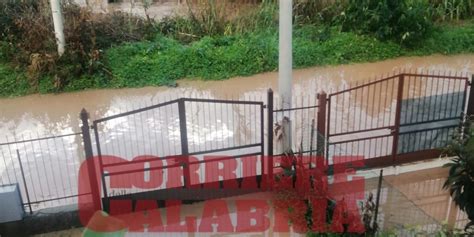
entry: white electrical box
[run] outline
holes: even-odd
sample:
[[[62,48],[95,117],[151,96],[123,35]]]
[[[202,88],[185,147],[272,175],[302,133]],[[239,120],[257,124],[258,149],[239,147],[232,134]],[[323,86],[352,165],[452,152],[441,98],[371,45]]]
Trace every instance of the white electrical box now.
[[[24,210],[21,197],[20,190],[18,184],[13,184],[11,185],[6,185],[0,186],[0,223],[4,223],[8,222],[17,221],[22,219],[24,215]]]

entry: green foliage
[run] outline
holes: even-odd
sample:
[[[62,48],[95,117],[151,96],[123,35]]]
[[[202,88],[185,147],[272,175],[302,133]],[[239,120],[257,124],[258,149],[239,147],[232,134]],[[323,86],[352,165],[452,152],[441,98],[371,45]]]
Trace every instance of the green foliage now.
[[[470,23],[465,25],[457,26],[447,25],[437,28],[427,39],[420,41],[419,45],[412,53],[415,55],[427,55],[436,53],[447,54],[456,54],[468,52],[474,52],[474,24]]]
[[[347,6],[347,0],[296,0],[294,3],[293,15],[294,13],[295,24],[299,25],[312,24],[331,24],[339,14],[345,10]]]
[[[425,38],[431,30],[432,24],[428,16],[428,10],[429,6],[424,1],[418,0],[411,1],[389,0],[349,0],[348,7],[341,15],[337,21],[340,22],[343,31],[354,31],[363,34],[371,34],[381,40],[392,40],[398,43],[408,46],[413,46],[419,41]]]
[[[474,2],[471,0],[432,0],[430,1],[432,8],[432,14],[433,20],[442,21],[451,21],[456,20],[458,21],[464,19],[468,19],[472,17],[474,13]]]
[[[220,36],[237,35],[254,32],[259,30],[274,29],[278,24],[278,7],[273,1],[264,1],[256,7],[247,8],[237,6],[229,0],[218,1],[214,0],[205,0],[200,2],[197,6],[190,4],[186,15],[176,15],[171,17],[167,17],[157,23],[157,27],[163,35],[168,36],[184,43],[188,43],[199,40],[204,37],[215,36]]]
[[[182,45],[177,41],[159,36],[155,41],[129,44],[113,48],[107,52],[108,62],[116,78],[116,85],[120,87],[129,86],[133,87],[147,85],[173,85],[174,81],[181,78],[189,78],[222,79],[239,75],[248,75],[276,69],[278,55],[277,48],[276,33],[268,32],[265,33],[245,36],[225,36],[213,38],[205,37],[199,41],[188,45]]]
[[[177,41],[161,37],[151,42],[132,43],[110,49],[107,53],[109,65],[116,78],[116,86],[122,87],[152,85],[168,85],[178,79],[183,78],[198,78],[214,80],[238,76],[246,76],[262,72],[277,70],[278,60],[278,36],[276,31],[264,31],[264,32],[235,36],[205,37],[200,40],[189,45],[182,45]],[[296,68],[306,67],[316,65],[321,65],[371,61],[395,57],[399,54],[400,49],[396,44],[384,43],[369,37],[356,35],[352,33],[344,33],[332,32],[333,36],[326,39],[321,35],[323,30],[313,27],[296,30],[294,42],[294,64]]]
[[[13,69],[7,65],[0,63],[0,97],[6,97],[23,95],[27,94],[30,90],[30,86],[26,77],[23,73]]]
[[[80,90],[88,88],[133,87],[152,85],[174,86],[179,78],[199,78],[209,80],[216,80],[276,70],[278,61],[278,6],[276,0],[264,0],[260,5],[238,5],[234,0],[199,0],[197,5],[190,4],[188,14],[166,18],[156,24],[149,19],[140,19],[124,13],[96,14],[70,3],[64,3],[66,39],[68,45],[66,54],[61,57],[57,56],[49,5],[47,0],[0,0],[0,61],[6,74],[1,77],[1,83],[16,81],[11,78],[25,78],[27,90],[22,87],[11,86],[8,94],[4,88],[3,96],[39,92],[43,93]],[[322,65],[376,61],[400,56],[465,53],[474,52],[474,23],[431,27],[430,20],[435,14],[435,9],[442,6],[465,4],[460,0],[361,0],[295,0],[294,68]],[[468,14],[462,13],[459,18],[470,18]]]
[[[460,209],[466,213],[470,222],[466,225],[465,230],[474,230],[474,126],[469,118],[462,124],[462,126],[455,140],[447,149],[447,154],[456,156],[444,167],[449,167],[449,175],[444,185],[444,189],[448,189],[453,200]]]
[[[51,9],[47,0],[0,0],[0,60],[6,61],[16,67],[24,70],[33,91],[46,92],[56,92],[61,91],[75,80],[79,78],[91,78],[104,76],[108,70],[101,61],[101,50],[105,49],[114,44],[145,39],[151,35],[151,26],[142,19],[121,13],[102,15],[93,14],[89,9],[82,8],[68,1],[63,1],[64,31],[67,44],[67,49],[65,54],[61,56],[57,54],[56,44],[51,17]]]

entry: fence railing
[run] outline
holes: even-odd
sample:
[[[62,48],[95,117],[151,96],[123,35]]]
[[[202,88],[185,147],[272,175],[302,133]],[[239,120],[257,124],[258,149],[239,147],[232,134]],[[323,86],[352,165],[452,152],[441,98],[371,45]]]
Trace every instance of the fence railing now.
[[[81,133],[73,133],[55,136],[43,137],[37,134],[22,136],[20,140],[15,140],[6,136],[5,142],[0,143],[0,153],[2,156],[2,162],[0,162],[0,185],[4,185],[18,183],[21,191],[23,203],[29,212],[50,207],[67,205],[77,203],[78,191],[78,172],[80,164],[84,158],[82,144]]]
[[[339,91],[328,95],[327,156],[330,163],[333,156],[363,156],[367,164],[381,166],[410,161],[426,157],[436,156],[436,149],[446,146],[459,124],[465,111],[469,78],[465,76],[451,75],[402,73]],[[415,155],[416,151],[421,153]]]

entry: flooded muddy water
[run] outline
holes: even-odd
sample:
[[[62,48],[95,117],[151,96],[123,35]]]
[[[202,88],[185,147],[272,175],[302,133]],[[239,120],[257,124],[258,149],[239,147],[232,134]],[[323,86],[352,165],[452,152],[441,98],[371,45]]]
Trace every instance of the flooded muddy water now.
[[[221,99],[231,99],[260,100],[266,98],[266,93],[269,87],[277,92],[278,72],[271,72],[248,77],[239,77],[221,81],[180,80],[178,88],[156,87],[150,87],[135,89],[121,89],[89,90],[81,92],[43,95],[33,95],[15,98],[0,99],[0,142],[4,136],[13,136],[33,132],[48,134],[60,134],[78,130],[80,112],[82,108],[88,109],[92,120],[132,109],[142,107],[175,98],[186,97]],[[329,92],[345,88],[351,83],[360,82],[403,70],[442,72],[448,71],[468,73],[474,73],[474,55],[459,55],[457,56],[438,56],[402,58],[380,62],[326,67],[316,67],[294,71],[293,95],[298,96],[313,95],[323,90]]]
[[[246,77],[239,77],[221,81],[180,80],[177,88],[159,87],[151,87],[132,89],[89,90],[80,92],[44,95],[32,95],[16,98],[0,99],[0,155],[3,159],[0,163],[0,184],[5,184],[22,181],[19,170],[21,161],[25,170],[26,181],[33,195],[32,202],[77,195],[77,173],[80,162],[85,158],[80,135],[16,144],[10,143],[15,141],[54,135],[60,135],[80,132],[80,122],[79,113],[83,107],[89,112],[91,121],[178,98],[225,99],[266,102],[268,88],[272,88],[278,98],[278,72],[272,72]],[[294,70],[293,77],[293,104],[299,106],[315,106],[317,92],[336,92],[367,81],[404,71],[439,73],[451,72],[466,75],[474,74],[474,55],[470,55],[415,57],[394,59],[381,62],[310,68]],[[99,141],[103,155],[114,155],[129,160],[142,155],[164,156],[180,154],[180,123],[177,104],[173,104],[156,109],[105,121],[98,124],[98,140],[93,135],[94,154],[98,154],[95,144]],[[262,129],[264,125],[259,105],[241,105],[211,104],[196,102],[186,102],[187,133],[190,153],[232,147],[247,147],[239,150],[240,154],[252,154],[260,152],[260,146],[248,147],[264,140],[265,134],[255,132]],[[344,106],[336,105],[337,117],[343,117],[343,113],[352,120],[340,120],[346,123],[353,123],[360,127],[359,121],[374,117],[373,103],[362,102],[368,97],[362,92],[351,96],[358,105],[347,111],[343,111]],[[301,121],[294,122],[295,140],[308,146],[309,125],[318,110],[314,109],[300,115]],[[386,109],[394,107],[393,99],[394,93],[382,93],[387,99],[377,98],[372,100],[385,101],[380,111],[376,113],[380,118]],[[349,113],[362,114],[358,120],[354,120]],[[386,83],[382,88],[387,91],[395,84]],[[414,89],[407,97],[411,98],[419,96]],[[238,168],[238,177],[243,177],[242,169]],[[392,121],[384,116],[380,121]],[[346,146],[338,149],[354,150]],[[261,170],[253,170],[254,174],[259,174]],[[414,84],[420,88],[425,86],[421,84]]]

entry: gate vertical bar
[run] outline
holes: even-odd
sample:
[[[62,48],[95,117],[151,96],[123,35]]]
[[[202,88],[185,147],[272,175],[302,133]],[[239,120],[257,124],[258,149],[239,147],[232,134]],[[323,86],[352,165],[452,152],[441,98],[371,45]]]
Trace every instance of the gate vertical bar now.
[[[314,117],[311,121],[310,141],[310,151],[309,155],[310,159],[309,160],[309,164],[308,168],[311,169],[315,168],[312,166],[313,162],[313,152],[314,148],[313,146],[315,131],[315,121]]]
[[[317,150],[316,165],[318,168],[322,168],[322,165],[328,165],[328,155],[326,149],[326,120],[327,112],[326,108],[328,100],[327,101],[327,96],[326,92],[322,91],[321,93],[317,95],[318,103],[317,126]],[[326,164],[323,164],[323,162],[326,161]]]
[[[31,214],[33,213],[30,198],[28,188],[26,181],[26,180],[23,167],[21,160],[21,157],[18,149],[15,151],[17,152],[17,156],[19,163],[21,173],[22,177],[23,184],[25,189],[27,201],[28,203],[30,215]]]
[[[473,84],[474,80],[474,75],[472,75],[471,81],[466,83],[469,83],[470,88],[469,92],[469,96],[467,108],[467,116],[469,117],[474,115],[474,88]]]
[[[260,187],[262,187],[263,182],[265,182],[264,173],[265,175],[265,160],[264,162],[265,156],[265,149],[264,142],[265,144],[264,133],[264,122],[265,124],[264,116],[264,106],[263,101],[261,105],[260,103],[260,134],[261,140],[260,138],[261,146],[261,151],[260,155],[261,165]]]
[[[186,113],[185,102],[186,102],[184,98],[180,98],[178,102],[178,109],[179,117],[180,131],[181,149],[182,157],[184,157],[183,169],[184,185],[185,188],[189,188],[191,184],[190,180],[191,174],[190,176],[189,157],[188,158],[189,150],[188,145],[187,128]]]
[[[273,101],[274,103],[273,93],[272,89],[269,89],[267,93],[267,119],[268,121],[267,126],[268,130],[267,151],[267,165],[268,173],[267,177],[268,183],[268,187],[272,188],[273,182],[273,129],[274,120],[273,115],[273,106],[274,108]]]
[[[401,113],[403,98],[405,76],[405,75],[406,74],[400,74],[399,78],[397,96],[396,112],[395,117],[395,122],[394,127],[392,130],[393,139],[392,154],[392,163],[395,164],[398,151],[399,137],[399,132],[401,121]]]
[[[82,125],[81,129],[84,146],[86,160],[90,186],[91,190],[93,205],[94,210],[101,210],[101,197],[97,181],[95,165],[95,161],[93,157],[92,143],[91,140],[89,122],[89,115],[87,111],[83,108],[80,114],[81,122],[82,120]]]
[[[326,112],[327,116],[325,119],[327,118],[327,124],[325,132],[327,141],[326,142],[325,146],[326,154],[325,161],[327,166],[329,166],[329,154],[330,148],[329,150],[330,143],[330,139],[329,141],[330,136],[331,118],[331,95],[333,94],[331,94],[326,98],[327,110]],[[336,112],[337,114],[337,111]]]
[[[382,186],[383,174],[383,169],[381,169],[380,172],[378,182],[377,192],[375,208],[374,220],[372,228],[373,228],[374,232],[377,232],[378,226],[378,216],[380,201],[381,190]]]

